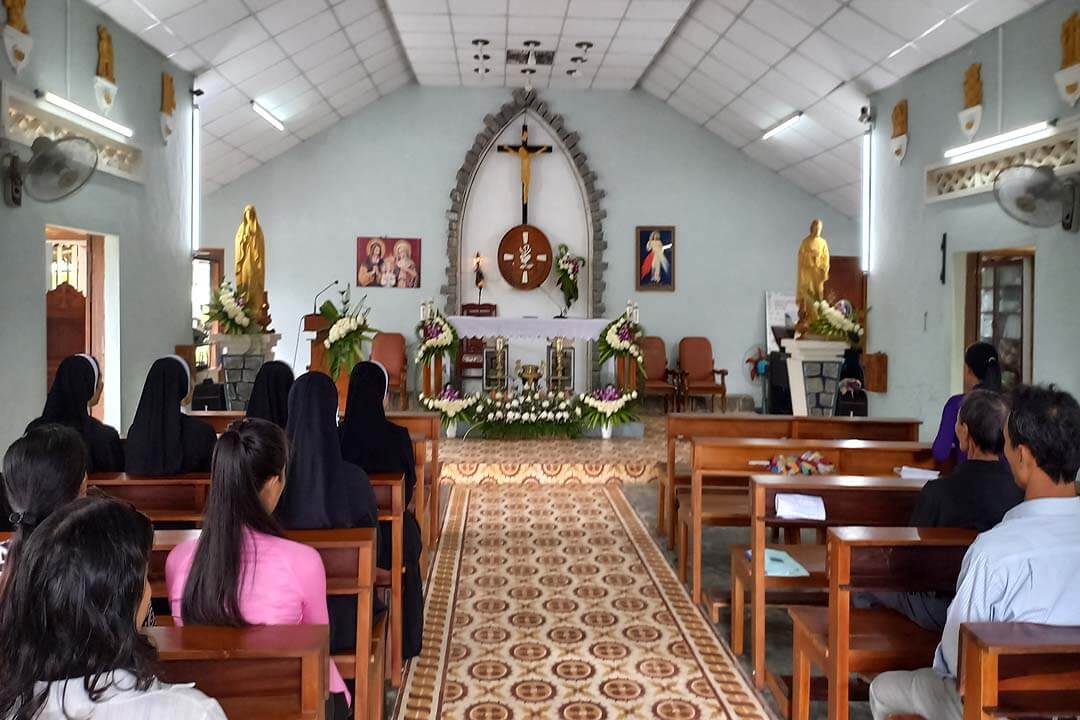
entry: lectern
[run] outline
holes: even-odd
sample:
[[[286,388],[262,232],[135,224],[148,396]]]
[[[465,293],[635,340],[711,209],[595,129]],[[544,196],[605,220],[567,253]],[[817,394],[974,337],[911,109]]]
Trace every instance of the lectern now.
[[[328,338],[331,324],[324,316],[317,314],[309,314],[304,316],[303,328],[304,332],[315,332],[315,337],[310,342],[310,360],[308,370],[330,374],[330,363],[324,343]],[[349,378],[349,371],[343,371],[335,380],[338,392],[338,407],[339,413],[344,414],[347,398]]]

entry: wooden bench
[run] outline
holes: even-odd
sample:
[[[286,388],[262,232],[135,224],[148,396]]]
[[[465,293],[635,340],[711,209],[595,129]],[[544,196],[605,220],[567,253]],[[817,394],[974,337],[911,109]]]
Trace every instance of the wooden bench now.
[[[918,441],[921,421],[912,419],[861,418],[851,417],[800,417],[781,415],[738,414],[718,415],[702,413],[672,413],[667,416],[666,425],[667,457],[666,473],[662,474],[658,483],[657,510],[657,534],[668,536],[668,549],[674,549],[676,528],[674,509],[676,487],[690,484],[690,468],[676,468],[676,442],[696,437],[803,439],[853,439],[887,441]]]
[[[129,503],[145,514],[155,523],[172,523],[195,526],[201,523],[210,484],[209,475],[204,473],[161,477],[132,476],[125,473],[93,473],[88,476],[88,489],[95,489],[107,495]]]
[[[433,550],[439,538],[441,531],[440,512],[440,489],[441,465],[439,457],[439,447],[441,431],[441,421],[439,413],[411,411],[387,411],[387,417],[390,421],[407,429],[410,433],[422,435],[429,441],[431,450],[429,459],[424,453],[424,459],[431,461],[424,464],[425,472],[417,475],[419,483],[421,477],[428,488],[428,521],[429,525],[427,537],[431,540],[430,546]],[[423,517],[418,515],[418,519],[424,523]]]
[[[160,659],[158,675],[162,681],[170,683],[194,683],[199,690],[216,699],[229,718],[259,718],[263,720],[323,720],[328,693],[328,626],[297,626],[259,626],[247,628],[192,627],[160,627],[145,629],[144,633],[157,648]]]
[[[307,545],[318,551],[326,571],[328,596],[355,596],[357,600],[356,639],[353,650],[333,655],[333,659],[342,677],[354,680],[356,686],[354,705],[376,713],[370,717],[381,717],[385,674],[383,664],[385,649],[387,622],[385,615],[372,627],[374,593],[376,585],[377,532],[375,528],[322,530],[294,530],[285,532],[287,539]],[[179,544],[199,537],[201,530],[164,530],[155,532],[149,574],[153,598],[168,598],[165,582],[165,564],[169,552]],[[168,620],[158,618],[164,625]]]
[[[691,555],[690,585],[693,602],[701,603],[701,546],[703,525],[720,526],[749,526],[749,506],[748,487],[749,477],[767,470],[770,460],[778,454],[797,456],[809,451],[820,452],[823,461],[833,466],[835,474],[873,476],[892,474],[895,468],[903,465],[933,467],[931,445],[912,442],[841,440],[698,438],[692,439],[692,471],[690,488],[676,494],[676,515],[680,530],[679,557],[680,577],[685,581],[686,553]],[[712,478],[727,485],[707,494],[704,490],[705,478]]]
[[[404,474],[396,473],[369,474],[369,479],[374,489],[379,508],[378,521],[390,523],[392,540],[391,555],[391,567],[389,571],[378,570],[376,582],[379,587],[389,588],[390,600],[390,660],[391,666],[390,679],[393,687],[400,687],[404,662],[402,645],[404,593],[404,552],[403,537],[405,502]]]
[[[793,670],[790,706],[792,720],[808,720],[812,665],[824,669],[827,686],[829,720],[848,720],[850,673],[871,675],[890,670],[909,670],[930,666],[941,634],[927,631],[894,610],[882,608],[856,609],[851,607],[851,593],[881,591],[922,592],[953,592],[965,552],[977,535],[975,531],[939,528],[886,528],[846,527],[829,529],[827,542],[829,587],[828,607],[797,607],[789,610],[793,625]],[[786,687],[776,687],[778,702],[785,696]]]
[[[964,720],[988,720],[992,718],[1043,717],[1080,717],[1080,626],[1053,626],[1029,623],[995,622],[962,624],[960,631],[960,686],[964,699]]]
[[[781,527],[791,529],[814,528],[822,541],[826,528],[847,525],[880,526],[901,526],[907,524],[925,481],[896,477],[755,475],[750,480],[751,545],[736,545],[731,548],[731,582],[730,597],[731,647],[736,655],[743,653],[745,623],[744,608],[746,589],[750,589],[751,636],[753,679],[756,687],[761,688],[766,684],[765,653],[765,612],[767,603],[786,605],[821,604],[827,597],[826,548],[824,544],[810,545],[795,544],[775,545],[767,543],[766,528]],[[826,517],[824,521],[781,519],[776,512],[776,495],[793,494],[817,497],[823,501]],[[788,553],[811,574],[807,577],[780,577],[767,575],[764,570],[765,548],[781,550]],[[705,590],[705,603],[712,613],[713,623],[717,622],[723,591]]]

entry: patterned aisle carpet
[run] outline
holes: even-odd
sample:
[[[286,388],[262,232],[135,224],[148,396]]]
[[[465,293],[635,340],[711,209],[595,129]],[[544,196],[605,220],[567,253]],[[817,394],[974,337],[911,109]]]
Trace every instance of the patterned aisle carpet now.
[[[450,498],[445,527],[428,588],[423,654],[412,662],[394,716],[401,719],[443,718],[461,720],[613,720],[625,718],[660,718],[664,720],[771,717],[747,683],[736,661],[693,605],[657,546],[617,486],[596,485],[525,487],[455,486]]]

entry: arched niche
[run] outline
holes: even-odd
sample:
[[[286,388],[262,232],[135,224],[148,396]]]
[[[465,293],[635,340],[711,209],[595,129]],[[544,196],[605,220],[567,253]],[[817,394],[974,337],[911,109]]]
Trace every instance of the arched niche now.
[[[448,315],[459,313],[462,302],[475,302],[475,290],[470,279],[474,249],[462,243],[470,201],[476,202],[478,172],[495,149],[496,140],[508,141],[508,130],[519,126],[523,115],[528,118],[531,133],[538,127],[544,139],[529,137],[532,143],[551,141],[562,158],[545,157],[537,162],[567,162],[576,180],[586,239],[583,247],[569,242],[572,251],[585,257],[587,262],[581,296],[575,305],[585,310],[571,313],[591,317],[603,317],[605,310],[603,296],[606,288],[603,276],[605,269],[603,223],[606,214],[600,205],[605,193],[598,187],[596,175],[590,168],[578,134],[567,129],[561,115],[553,112],[534,90],[516,89],[509,102],[503,104],[497,112],[485,116],[483,129],[478,133],[456,176],[456,184],[450,195],[451,204],[448,213],[448,261],[445,284],[441,289]],[[499,275],[494,259],[498,240],[485,237],[487,262],[484,272],[491,283]],[[530,202],[530,220],[546,231],[545,220],[534,203]],[[506,223],[503,232],[520,221],[519,211],[514,209],[512,221]],[[549,233],[554,252],[560,243],[560,238]],[[513,166],[511,159],[506,158],[507,167]]]

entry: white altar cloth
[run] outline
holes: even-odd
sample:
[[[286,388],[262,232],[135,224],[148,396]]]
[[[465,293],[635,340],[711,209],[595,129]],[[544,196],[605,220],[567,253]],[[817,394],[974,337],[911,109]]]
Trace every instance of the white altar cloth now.
[[[565,318],[529,318],[495,317],[449,316],[448,320],[457,330],[461,338],[539,338],[558,337],[591,340],[597,340],[604,329],[611,321],[607,319]]]

